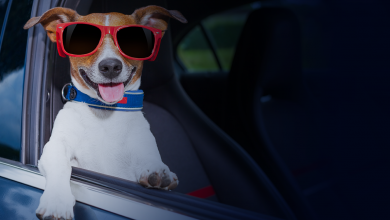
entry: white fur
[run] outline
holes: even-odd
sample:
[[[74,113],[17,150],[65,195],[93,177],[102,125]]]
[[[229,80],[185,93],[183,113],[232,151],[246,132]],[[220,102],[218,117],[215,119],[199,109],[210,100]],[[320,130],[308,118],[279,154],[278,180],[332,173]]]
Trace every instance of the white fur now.
[[[105,26],[109,26],[109,15],[106,15]]]
[[[71,166],[79,167],[101,173],[114,176],[133,181],[138,182],[143,175],[147,176],[153,172],[161,174],[165,172],[170,173],[170,179],[177,178],[162,161],[153,135],[150,130],[150,126],[144,117],[141,111],[133,112],[111,111],[90,108],[84,103],[68,102],[58,114],[55,121],[50,141],[46,144],[38,165],[40,171],[46,178],[46,185],[44,193],[41,198],[37,213],[45,208],[45,216],[53,215],[57,215],[65,217],[69,216],[73,217],[73,207],[75,200],[71,192],[69,182],[71,171]]]
[[[39,171],[46,177],[46,185],[37,212],[44,218],[51,215],[55,217],[69,219],[73,218],[73,207],[75,203],[75,198],[72,194],[69,181],[71,173],[71,166],[79,167],[101,173],[137,182],[147,179],[150,174],[157,173],[162,176],[166,173],[172,182],[178,182],[175,174],[162,162],[155,139],[146,120],[141,111],[129,112],[101,110],[88,107],[85,103],[67,102],[62,110],[57,115],[50,140],[45,146],[38,164]],[[106,37],[103,46],[104,50],[91,68],[79,67],[85,70],[92,81],[99,83],[106,82],[104,76],[98,71],[97,66],[100,61],[106,58],[116,58],[123,62],[123,57],[118,55],[116,47],[112,47],[112,41]],[[122,73],[111,82],[123,82],[127,80],[133,67],[124,65]],[[79,89],[91,97],[97,98],[96,92],[92,89],[85,89],[72,77],[73,84]],[[140,85],[140,78],[135,83],[127,85],[125,90],[137,90]],[[107,15],[106,24],[110,21]]]
[[[151,164],[165,167],[162,162],[157,147],[155,139],[150,130],[149,124],[144,117],[141,111],[133,112],[111,111],[90,108],[86,104],[82,103],[68,102],[57,116],[50,141],[46,145],[42,156],[39,162],[39,167],[43,174],[47,174],[47,170],[52,167],[45,168],[43,164],[48,163],[52,160],[61,161],[58,156],[62,157],[66,166],[71,165],[134,181],[138,181],[140,173],[147,164]]]

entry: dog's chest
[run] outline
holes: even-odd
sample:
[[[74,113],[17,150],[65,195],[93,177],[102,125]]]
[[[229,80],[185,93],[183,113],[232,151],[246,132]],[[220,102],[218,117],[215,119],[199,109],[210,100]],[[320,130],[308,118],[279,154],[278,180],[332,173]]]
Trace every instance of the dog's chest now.
[[[76,103],[79,104],[70,106],[75,108],[80,118],[79,123],[75,124],[82,133],[78,135],[78,142],[77,146],[73,146],[74,157],[70,163],[75,166],[128,179],[133,179],[131,170],[135,168],[134,163],[137,159],[138,153],[144,145],[143,140],[149,135],[150,131],[149,125],[145,119],[141,111],[135,112],[108,111],[102,110],[91,109],[84,104]]]

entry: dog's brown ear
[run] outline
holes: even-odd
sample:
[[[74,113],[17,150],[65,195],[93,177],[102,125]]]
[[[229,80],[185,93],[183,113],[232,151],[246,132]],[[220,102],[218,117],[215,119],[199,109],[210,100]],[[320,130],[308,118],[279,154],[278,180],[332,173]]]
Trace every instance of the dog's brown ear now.
[[[168,25],[168,22],[169,18],[173,18],[183,23],[187,23],[187,21],[185,17],[178,11],[174,10],[168,10],[159,6],[152,5],[150,6],[145,7],[135,10],[131,16],[133,17],[138,24],[144,25],[156,28],[162,30],[166,30]]]
[[[24,29],[28,29],[35,25],[39,23],[41,23],[45,30],[46,30],[49,37],[52,42],[56,42],[56,25],[60,23],[72,22],[77,20],[79,16],[76,11],[75,11],[71,9],[59,7],[57,7],[49,10],[45,12],[42,16],[38,17],[34,17],[32,18],[25,24]]]

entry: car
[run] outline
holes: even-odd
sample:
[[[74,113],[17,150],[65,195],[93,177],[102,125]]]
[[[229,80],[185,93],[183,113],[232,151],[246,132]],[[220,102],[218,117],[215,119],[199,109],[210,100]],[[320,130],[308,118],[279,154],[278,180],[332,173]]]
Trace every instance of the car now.
[[[141,88],[145,91],[144,112],[157,142],[162,159],[179,178],[180,185],[173,191],[146,189],[137,183],[79,168],[72,168],[71,187],[77,201],[74,209],[75,219],[270,219],[387,219],[388,194],[388,138],[389,124],[388,111],[387,67],[389,31],[385,30],[387,2],[373,1],[361,4],[344,1],[273,0],[265,1],[207,1],[149,0],[133,2],[126,0],[107,1],[103,0],[2,0],[0,6],[0,219],[33,219],[45,185],[45,179],[36,167],[45,144],[49,140],[55,117],[64,104],[61,94],[64,85],[70,82],[68,58],[59,57],[55,43],[51,43],[42,27],[38,25],[28,30],[23,30],[23,26],[29,18],[39,16],[52,7],[65,7],[73,9],[82,15],[115,11],[130,15],[137,8],[153,4],[180,11],[189,20],[188,24],[171,23],[163,39],[158,57],[154,62],[145,62]],[[370,79],[364,71],[374,70]]]
[[[142,87],[146,94],[144,111],[158,144],[163,160],[180,176],[181,186],[173,192],[146,189],[135,183],[117,178],[81,169],[73,168],[71,181],[72,189],[76,197],[75,219],[120,219],[124,217],[134,219],[179,219],[204,218],[235,219],[239,218],[258,219],[273,219],[273,213],[276,217],[293,216],[290,210],[261,170],[239,146],[201,113],[199,109],[180,91],[180,86],[173,74],[169,33],[167,33],[160,50],[159,59],[145,65]],[[30,17],[38,16],[51,7],[58,6],[76,9],[80,14],[102,11],[117,11],[130,14],[137,7],[164,2],[145,1],[131,4],[127,1],[119,1],[111,3],[102,10],[102,1],[30,1],[20,2],[10,1],[3,4],[5,10],[2,35],[2,83],[2,102],[12,102],[7,111],[2,111],[2,124],[6,129],[1,130],[3,147],[1,161],[2,219],[21,218],[31,218],[35,216],[35,211],[46,182],[36,167],[44,145],[48,141],[55,116],[65,103],[61,96],[63,85],[69,82],[69,60],[58,56],[55,45],[49,42],[42,27],[38,26],[27,32],[21,28]],[[243,179],[239,181],[230,180],[230,174]],[[257,206],[264,201],[269,204],[263,207]],[[263,208],[264,213],[255,211]],[[239,190],[231,191],[236,186]],[[166,85],[168,89],[160,89]]]

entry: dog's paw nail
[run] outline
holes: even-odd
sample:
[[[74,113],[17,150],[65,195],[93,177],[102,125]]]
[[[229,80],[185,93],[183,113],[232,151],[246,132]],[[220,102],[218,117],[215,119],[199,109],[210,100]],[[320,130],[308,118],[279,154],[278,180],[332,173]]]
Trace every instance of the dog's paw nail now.
[[[157,173],[153,173],[149,175],[148,181],[151,186],[156,187],[154,186],[159,186],[161,182],[161,178]]]
[[[41,220],[42,220],[42,216],[44,215],[37,213],[36,212],[36,217]]]
[[[36,215],[38,219],[43,220],[43,215],[44,215],[46,210],[45,210],[41,208],[40,210],[36,212]]]
[[[171,181],[169,176],[168,175],[164,175],[161,182],[161,186],[159,187],[164,188],[170,185]]]
[[[178,181],[176,181],[178,180],[174,181],[168,186],[168,190],[170,190],[175,189],[178,185]]]
[[[168,190],[176,188],[178,184],[178,179],[176,174],[170,171],[168,167],[161,166],[161,168],[159,169],[151,169],[151,172],[146,172],[146,168],[145,170],[140,176],[138,181],[140,185],[141,185],[147,188],[157,188],[165,190]]]
[[[148,179],[146,175],[143,176],[142,175],[139,181],[140,184],[145,187],[149,187]]]
[[[42,220],[55,220],[55,218],[52,214],[51,216],[47,216]]]

